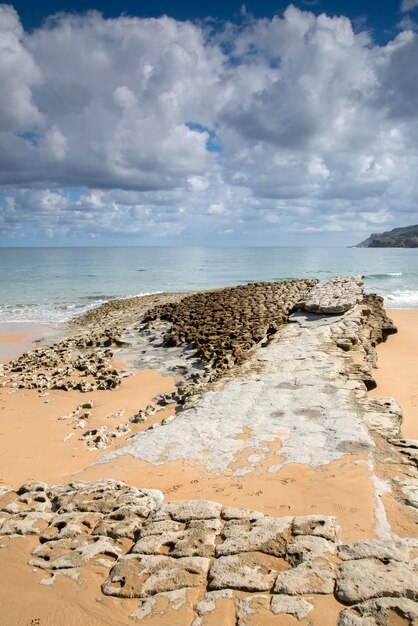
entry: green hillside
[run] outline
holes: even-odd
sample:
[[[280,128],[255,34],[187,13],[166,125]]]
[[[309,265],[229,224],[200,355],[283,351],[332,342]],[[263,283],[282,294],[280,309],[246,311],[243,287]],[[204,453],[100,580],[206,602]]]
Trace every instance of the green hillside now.
[[[411,226],[396,228],[395,229],[378,234],[378,233],[371,234],[370,237],[355,246],[356,247],[366,247],[370,248],[387,247],[418,248],[418,225],[411,225]]]

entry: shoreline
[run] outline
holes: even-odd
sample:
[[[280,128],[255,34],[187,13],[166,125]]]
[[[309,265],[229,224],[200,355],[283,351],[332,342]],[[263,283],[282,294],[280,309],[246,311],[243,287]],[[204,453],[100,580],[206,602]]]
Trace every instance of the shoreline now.
[[[391,493],[380,492],[380,481],[389,480],[393,465],[388,468],[381,459],[389,454],[388,444],[379,435],[375,440],[377,455],[372,451],[370,435],[356,438],[355,427],[347,421],[348,433],[343,435],[341,452],[316,464],[303,455],[303,445],[295,445],[294,461],[286,430],[277,430],[275,437],[252,439],[249,427],[245,426],[235,434],[213,416],[211,420],[214,447],[235,448],[234,460],[224,468],[209,469],[205,460],[163,458],[169,446],[180,440],[181,424],[187,425],[187,413],[197,438],[201,416],[210,417],[210,406],[196,400],[197,409],[184,407],[177,418],[176,404],[169,402],[136,423],[127,419],[144,411],[161,394],[170,395],[176,387],[174,377],[156,369],[158,359],[150,361],[148,370],[131,357],[134,350],[155,350],[154,344],[134,343],[134,331],[119,335],[117,320],[131,328],[143,307],[135,300],[132,310],[114,304],[105,308],[106,315],[91,311],[77,323],[50,334],[74,336],[80,331],[93,341],[93,349],[104,355],[103,338],[114,343],[110,365],[122,378],[117,388],[93,389],[85,393],[77,389],[31,389],[9,386],[0,388],[0,414],[3,418],[0,436],[0,487],[16,489],[27,480],[39,480],[51,485],[75,481],[120,480],[134,487],[160,490],[167,503],[207,498],[228,507],[257,511],[266,516],[328,516],[339,521],[342,542],[369,541],[385,535],[390,527],[402,537],[413,537],[417,523],[412,512]],[[121,624],[135,623],[127,615],[138,608],[138,601],[100,595],[100,585],[108,574],[99,564],[80,569],[79,584],[64,576],[31,569],[26,565],[31,551],[38,545],[37,537],[1,537],[0,573],[6,581],[13,570],[14,586],[7,584],[0,594],[0,603],[9,619],[22,626],[36,618],[42,626]],[[350,378],[353,368],[363,366],[365,355],[360,353],[358,345],[346,352],[338,348],[326,354],[336,363],[326,370],[322,349],[328,326],[307,330],[303,322],[281,326],[267,351],[257,348],[262,363],[274,358],[283,363],[280,345],[291,354],[303,336],[309,337],[313,363],[319,363],[319,370],[301,374],[302,386],[319,394],[317,403],[326,402],[332,384],[337,405],[343,407],[348,398],[353,403],[356,394],[366,402],[390,394],[403,404],[396,391],[400,384],[412,403],[404,408],[403,436],[414,436],[413,372],[418,368],[418,337],[412,333],[418,326],[418,310],[400,311],[396,309],[386,311],[398,324],[398,332],[377,346],[378,368],[372,371],[378,387],[366,394],[360,381]],[[238,367],[231,376],[210,382],[208,397],[222,397],[222,387],[233,386],[235,377],[257,384],[260,363],[250,359]],[[313,625],[335,626],[341,606],[333,597],[311,596]],[[17,352],[39,333],[45,337],[46,326],[29,327],[11,324],[2,345]],[[143,620],[144,626],[161,626],[166,623],[191,624],[189,615],[181,622],[178,611],[163,604]],[[144,450],[159,440],[163,441],[159,462],[146,461],[129,448],[133,435],[139,434]],[[277,370],[281,398],[291,397],[287,366],[299,368],[301,357],[309,359],[302,349],[282,370]],[[299,392],[295,397],[297,412],[308,414],[302,430],[318,417],[308,396],[305,409]],[[250,420],[257,404],[247,406],[246,394],[238,393],[237,410]],[[92,445],[82,436],[88,428],[97,432],[106,449]],[[236,402],[224,402],[222,417],[231,422]],[[31,595],[31,607],[22,607],[16,599],[26,592]],[[400,369],[407,348],[410,356],[398,380],[392,373]],[[115,432],[125,424],[131,429],[109,439],[107,432]],[[187,373],[183,362],[178,361],[178,382]],[[168,305],[182,303],[180,296],[166,299]],[[320,443],[318,449],[335,446],[337,441]],[[334,369],[349,378],[335,380]],[[217,623],[230,623],[222,612]],[[3,498],[3,507],[12,498],[7,492]],[[264,425],[262,421],[251,426],[256,431]],[[165,432],[173,432],[173,440],[164,438]],[[170,362],[176,362],[180,353],[175,353]],[[57,611],[60,604],[64,607],[59,617]],[[262,395],[269,394],[265,384]],[[323,391],[319,386],[324,375]],[[318,437],[314,428],[312,438]]]
[[[60,328],[58,325],[46,324],[38,322],[27,322],[0,322],[0,363],[17,357],[26,352],[35,348],[37,343],[58,336],[67,330],[65,323]]]

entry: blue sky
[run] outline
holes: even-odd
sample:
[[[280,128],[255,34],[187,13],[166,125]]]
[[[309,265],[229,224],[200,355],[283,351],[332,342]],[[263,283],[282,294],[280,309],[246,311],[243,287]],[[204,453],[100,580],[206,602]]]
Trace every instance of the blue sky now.
[[[60,11],[81,13],[93,9],[100,11],[106,17],[118,17],[121,12],[131,16],[158,17],[165,14],[179,20],[205,19],[209,16],[216,19],[237,21],[241,20],[243,3],[238,1],[203,0],[197,1],[156,0],[149,1],[126,0],[122,2],[108,1],[97,2],[86,0],[44,0],[38,3],[29,3],[25,0],[20,0],[13,3],[20,16],[25,29],[32,29],[40,26],[46,17]],[[380,2],[376,0],[305,0],[294,4],[317,13],[325,12],[331,15],[344,15],[350,18],[356,27],[366,26],[378,41],[386,41],[396,33],[396,23],[401,20],[404,13],[398,0],[384,0]],[[246,10],[256,18],[271,17],[282,13],[290,3],[284,0],[250,0],[245,3]]]
[[[137,2],[45,1],[33,4],[23,0],[0,6],[0,245],[350,245],[372,232],[418,222],[418,34],[418,0],[352,1],[305,0],[291,4],[287,2]]]

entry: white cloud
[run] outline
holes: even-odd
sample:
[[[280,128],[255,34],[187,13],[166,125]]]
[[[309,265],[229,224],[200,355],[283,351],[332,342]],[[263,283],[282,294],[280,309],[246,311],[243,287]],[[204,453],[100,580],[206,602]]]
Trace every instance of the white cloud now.
[[[372,227],[374,214],[385,225],[416,221],[418,198],[416,175],[418,167],[418,35],[407,28],[385,46],[375,45],[365,33],[355,34],[348,18],[318,15],[289,6],[282,17],[257,20],[251,16],[238,27],[228,23],[222,32],[212,32],[208,26],[165,18],[153,19],[127,18],[107,20],[95,11],[83,16],[61,15],[30,34],[23,32],[15,10],[0,4],[0,78],[3,87],[0,96],[0,216],[3,232],[17,233],[20,225],[31,223],[35,230],[109,236],[115,233],[147,237],[216,240],[217,235],[228,232],[238,239],[272,237],[272,224],[283,232],[341,232]]]
[[[401,10],[402,12],[406,12],[414,10],[418,5],[418,0],[402,0],[401,6]]]
[[[42,83],[42,73],[31,55],[25,48],[22,41],[23,37],[23,31],[17,14],[11,6],[5,5],[0,5],[0,83],[1,87],[0,108],[0,131],[29,131],[43,122],[43,117],[34,102],[32,96],[32,88]]]

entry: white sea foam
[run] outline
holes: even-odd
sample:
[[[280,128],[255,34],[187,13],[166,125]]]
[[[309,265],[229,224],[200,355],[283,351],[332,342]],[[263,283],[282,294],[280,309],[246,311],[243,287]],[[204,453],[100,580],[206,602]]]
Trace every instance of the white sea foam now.
[[[384,295],[385,306],[388,308],[394,308],[407,309],[418,308],[418,290],[398,290],[391,293]]]
[[[99,298],[90,300],[88,304],[85,304],[85,298],[83,298],[84,302],[66,303],[61,302],[51,303],[38,303],[11,305],[0,305],[0,322],[25,322],[55,324],[59,324],[67,322],[75,317],[79,316],[111,300],[118,299],[128,299],[134,297],[150,295],[162,292],[146,292],[117,298],[103,296]]]

